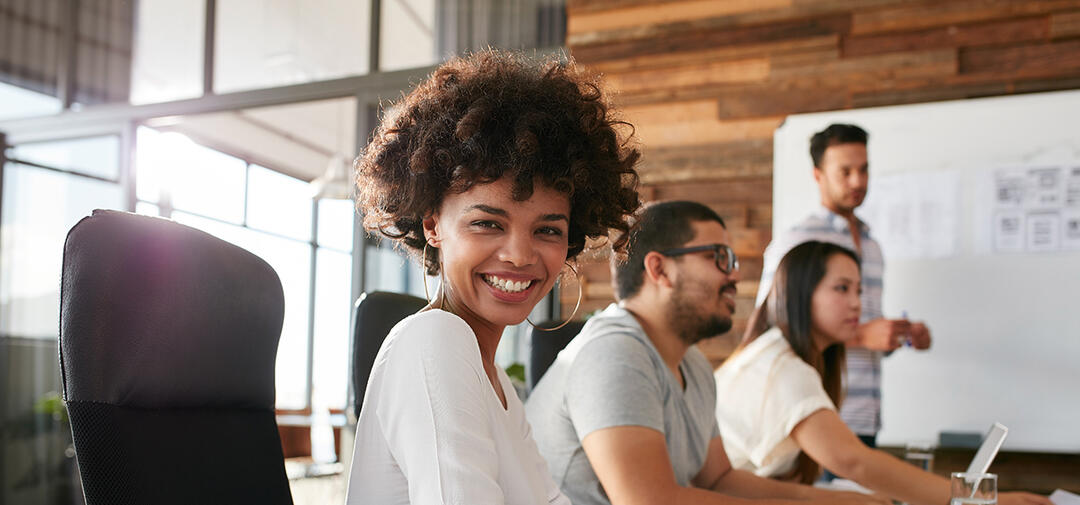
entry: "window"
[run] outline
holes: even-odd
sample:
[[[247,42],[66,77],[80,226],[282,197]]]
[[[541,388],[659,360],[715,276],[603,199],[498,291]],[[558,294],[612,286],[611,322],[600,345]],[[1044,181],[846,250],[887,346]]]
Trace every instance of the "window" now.
[[[350,200],[313,200],[307,182],[202,146],[179,134],[142,127],[137,130],[136,158],[138,211],[146,213],[156,212],[187,225],[198,228],[244,248],[266,260],[278,273],[285,295],[285,316],[278,350],[276,372],[277,408],[286,410],[321,409],[343,409],[346,404],[347,372],[351,314],[353,207]]]
[[[381,70],[385,71],[421,67],[439,62],[436,45],[436,31],[435,27],[436,7],[436,0],[394,0],[381,2],[379,61]]]
[[[60,112],[62,108],[61,102],[52,96],[0,82],[0,104],[4,104],[0,109],[0,120],[46,115]]]
[[[217,2],[215,40],[214,93],[222,93],[324,80],[367,73],[370,6],[369,0],[327,0],[316,2],[296,0],[231,0]]]
[[[138,104],[169,101],[203,96],[203,71],[205,15],[206,1],[177,2],[173,0],[139,0],[136,10],[136,24],[132,68],[131,103]]]
[[[0,227],[0,336],[48,339],[58,339],[59,317],[59,288],[64,242],[69,229],[95,208],[125,209],[125,198],[120,184],[61,170],[61,166],[47,168],[10,162],[4,167],[2,223]],[[115,145],[115,137],[98,137],[90,139],[29,144],[11,150],[10,155],[16,160],[18,153],[33,154],[37,160],[65,160],[65,155],[90,145]],[[112,151],[113,166],[97,164],[98,171],[115,171],[116,151]]]

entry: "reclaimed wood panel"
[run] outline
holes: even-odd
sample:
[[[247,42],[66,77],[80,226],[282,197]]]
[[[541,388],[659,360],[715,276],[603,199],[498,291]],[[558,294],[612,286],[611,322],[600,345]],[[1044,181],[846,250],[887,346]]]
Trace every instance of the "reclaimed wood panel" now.
[[[835,49],[839,53],[840,37],[837,33],[817,36],[787,39],[769,42],[715,47],[705,49],[637,56],[613,60],[608,60],[590,64],[589,69],[603,73],[691,65],[728,60],[765,57],[810,51],[811,52]]]
[[[807,38],[847,33],[850,29],[851,15],[833,15],[800,20],[792,20],[779,23],[751,26],[729,26],[716,20],[709,20],[689,26],[684,24],[664,25],[647,25],[646,29],[621,30],[568,37],[568,44],[574,57],[584,62],[601,61],[635,56],[664,54],[674,52],[697,50],[726,46],[733,46]]]
[[[723,180],[739,177],[769,177],[772,172],[772,140],[767,138],[726,142],[718,142],[686,147],[662,148],[645,148],[643,157],[638,169],[643,183],[654,184],[687,181]]]
[[[662,147],[699,145],[711,142],[721,142],[770,139],[772,134],[782,121],[782,117],[772,116],[772,117],[731,120],[719,120],[688,121],[671,123],[635,125],[638,141],[647,146]]]
[[[1050,17],[1050,37],[1054,39],[1077,36],[1080,36],[1080,10],[1073,12],[1068,12],[1056,13]]]
[[[1007,47],[973,48],[961,50],[959,60],[959,71],[964,74],[975,74],[979,73],[995,75],[1007,74],[1028,76],[1032,75],[1055,74],[1067,69],[1080,70],[1080,40],[1066,40],[1068,41],[1012,46]]]
[[[648,20],[653,24],[662,24],[762,10],[788,7],[792,5],[793,0],[693,0],[689,1],[672,1],[661,4],[652,3],[596,12],[581,12],[567,19],[567,35],[640,27],[643,20]]]
[[[1045,14],[1066,10],[1075,10],[1080,8],[1080,0],[953,0],[942,2],[917,2],[915,5],[855,12],[851,29],[851,34],[863,34],[879,32],[892,32],[916,30],[940,26],[998,19],[1006,19],[1022,16]]]
[[[762,81],[770,75],[770,65],[768,59],[749,59],[747,60],[725,61],[702,65],[696,65],[677,68],[660,69],[611,74],[605,75],[605,83],[615,94],[630,94],[659,89],[667,90],[726,83],[738,83]]]
[[[847,37],[843,42],[842,52],[846,58],[896,52],[905,52],[943,48],[969,47],[1046,40],[1051,33],[1050,20],[1044,16],[1036,16],[1017,19],[973,24],[953,25],[909,32]]]

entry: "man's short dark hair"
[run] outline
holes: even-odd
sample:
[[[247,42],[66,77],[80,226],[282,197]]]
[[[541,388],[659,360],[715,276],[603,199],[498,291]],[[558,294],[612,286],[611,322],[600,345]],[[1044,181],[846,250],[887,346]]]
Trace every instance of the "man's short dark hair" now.
[[[866,145],[868,140],[868,133],[863,129],[858,126],[850,124],[832,124],[825,129],[816,133],[811,137],[810,144],[810,153],[815,167],[821,168],[821,161],[825,151],[830,146],[849,143],[857,143]]]
[[[660,251],[680,247],[693,239],[695,233],[691,224],[698,222],[715,221],[726,228],[724,221],[715,211],[700,203],[689,201],[670,201],[651,204],[645,207],[638,213],[636,221],[630,230],[624,259],[614,255],[615,271],[616,297],[621,300],[629,298],[637,294],[644,282],[644,258],[650,251]]]

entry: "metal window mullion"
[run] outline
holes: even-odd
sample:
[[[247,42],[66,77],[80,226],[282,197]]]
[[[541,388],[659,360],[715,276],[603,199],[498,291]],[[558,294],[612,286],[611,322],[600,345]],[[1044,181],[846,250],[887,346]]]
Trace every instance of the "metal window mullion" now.
[[[206,0],[204,24],[203,78],[203,96],[214,95],[213,87],[215,55],[216,17],[216,0]]]
[[[65,0],[66,8],[61,8],[61,25],[63,57],[60,62],[59,75],[57,80],[58,94],[63,110],[69,110],[74,102],[74,96],[76,88],[77,72],[77,38],[79,11],[80,5],[78,0]]]
[[[312,410],[312,414],[314,414],[313,396],[314,344],[315,309],[317,267],[317,243],[316,239],[318,218],[318,199],[312,198],[312,204],[311,237],[309,243],[311,252],[309,266],[309,286],[307,344],[307,363],[305,397],[305,405]]]
[[[380,49],[381,45],[380,41],[381,33],[381,0],[370,0],[371,5],[369,24],[369,74],[374,74],[380,72]]]
[[[3,207],[3,196],[4,194],[3,187],[5,176],[5,168],[7,163],[6,152],[8,146],[6,140],[6,135],[0,131],[0,223],[2,223]],[[0,470],[4,470],[2,460],[6,458],[0,458]],[[4,410],[5,406],[0,406],[0,414],[4,414]],[[3,474],[0,474],[0,484],[4,479]],[[2,240],[0,240],[0,252],[3,248]],[[6,359],[0,361],[6,365]],[[0,417],[6,421],[7,417]],[[5,347],[1,343],[0,348]],[[0,402],[1,405],[7,402]]]
[[[136,137],[137,123],[134,121],[129,121],[122,132],[120,138],[119,146],[120,154],[118,159],[120,164],[119,168],[120,182],[121,186],[125,193],[126,198],[127,210],[134,213],[137,200],[137,190],[136,155],[135,151],[136,147]]]
[[[248,222],[248,214],[250,190],[251,168],[252,164],[245,160],[244,188],[242,222],[242,226],[249,227]]]
[[[109,178],[55,167],[34,162],[27,161],[9,157],[4,159],[8,162],[24,166],[31,167],[63,174],[78,177],[114,184],[121,184],[120,178]]]

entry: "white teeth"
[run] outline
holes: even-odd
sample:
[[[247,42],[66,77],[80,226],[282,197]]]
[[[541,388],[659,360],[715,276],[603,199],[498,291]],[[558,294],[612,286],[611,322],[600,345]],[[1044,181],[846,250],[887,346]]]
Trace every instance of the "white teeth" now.
[[[503,291],[510,292],[519,292],[524,290],[531,285],[532,281],[511,281],[494,276],[486,275],[482,277],[489,284]]]

